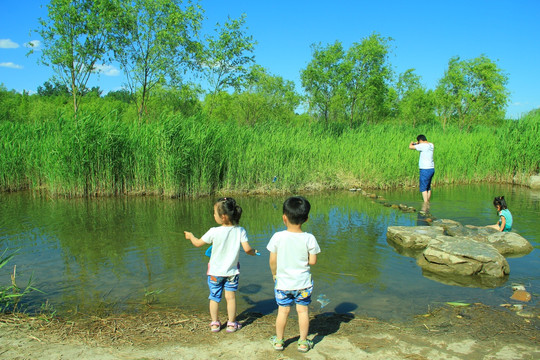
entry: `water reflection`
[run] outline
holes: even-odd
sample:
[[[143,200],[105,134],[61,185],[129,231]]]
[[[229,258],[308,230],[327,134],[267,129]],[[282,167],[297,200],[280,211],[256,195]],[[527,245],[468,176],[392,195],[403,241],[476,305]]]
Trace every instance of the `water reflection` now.
[[[46,300],[60,312],[91,312],[104,309],[110,311],[132,311],[148,305],[194,309],[207,311],[206,258],[203,249],[192,247],[183,236],[183,231],[189,229],[198,237],[215,224],[212,215],[213,199],[110,198],[104,199],[54,199],[35,197],[28,193],[0,194],[0,249],[21,249],[9,265],[0,270],[0,283],[9,282],[9,274],[16,263],[21,285],[34,273],[34,286],[45,293],[34,293],[25,300],[31,308],[38,309]],[[315,234],[322,249],[317,265],[312,268],[315,281],[314,301],[323,293],[325,302],[312,301],[313,310],[320,313],[337,311],[343,303],[356,312],[384,318],[400,318],[424,311],[432,302],[458,300],[491,304],[505,302],[512,292],[505,285],[493,290],[464,288],[455,280],[446,285],[422,272],[411,258],[399,254],[386,242],[386,228],[391,225],[417,225],[420,213],[404,213],[381,205],[356,193],[334,192],[308,195],[313,208],[304,230]],[[540,197],[527,189],[488,185],[440,188],[434,196],[429,212],[438,218],[451,218],[466,224],[479,225],[493,223],[496,216],[491,203],[494,194],[504,194],[515,217],[514,228],[535,246],[533,253],[518,259],[508,259],[511,267],[510,281],[526,283],[531,292],[539,292],[540,276],[536,270],[539,264],[538,221]],[[258,196],[236,198],[244,210],[241,222],[248,232],[250,244],[263,254],[259,257],[241,256],[241,274],[238,301],[239,313],[270,314],[275,308],[266,244],[274,232],[285,228],[281,220],[281,205],[285,197]],[[416,192],[397,191],[380,193],[390,201],[420,207]]]

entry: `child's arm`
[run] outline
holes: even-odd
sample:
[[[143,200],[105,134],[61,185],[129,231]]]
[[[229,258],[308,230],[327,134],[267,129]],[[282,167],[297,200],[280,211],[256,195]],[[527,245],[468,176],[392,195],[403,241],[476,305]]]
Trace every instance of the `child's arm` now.
[[[253,256],[257,255],[259,254],[256,249],[254,249],[250,246],[248,242],[247,241],[245,242],[241,242],[243,248],[246,253],[247,254]]]
[[[317,261],[317,255],[315,254],[309,254],[308,263],[310,265],[315,265]]]
[[[500,219],[501,219],[499,228],[497,229],[502,232],[504,230],[506,223],[506,218],[502,215],[501,214]]]
[[[187,239],[191,241],[194,246],[199,247],[203,246],[204,245],[208,245],[207,243],[202,240],[197,238],[190,232],[184,231],[185,237]]]
[[[277,266],[277,253],[271,252],[270,253],[269,263],[273,278],[274,282],[276,278]]]

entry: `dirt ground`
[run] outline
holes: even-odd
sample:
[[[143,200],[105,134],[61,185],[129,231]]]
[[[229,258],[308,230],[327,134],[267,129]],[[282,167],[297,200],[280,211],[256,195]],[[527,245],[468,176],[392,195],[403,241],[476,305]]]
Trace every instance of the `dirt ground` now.
[[[287,326],[285,351],[277,352],[272,349],[268,340],[274,333],[275,314],[265,315],[255,313],[243,314],[238,318],[245,326],[236,333],[227,333],[224,328],[220,333],[210,333],[207,314],[183,313],[179,310],[173,311],[164,311],[151,308],[140,314],[109,315],[104,317],[82,316],[69,318],[9,314],[0,316],[0,359],[200,359],[223,358],[254,359],[430,359],[540,359],[540,320],[537,314],[529,318],[521,317],[505,309],[496,309],[480,304],[475,304],[467,307],[444,306],[403,323],[390,323],[351,314],[321,313],[311,315],[309,336],[315,343],[314,348],[305,355],[296,350],[297,330],[296,318],[292,317]]]

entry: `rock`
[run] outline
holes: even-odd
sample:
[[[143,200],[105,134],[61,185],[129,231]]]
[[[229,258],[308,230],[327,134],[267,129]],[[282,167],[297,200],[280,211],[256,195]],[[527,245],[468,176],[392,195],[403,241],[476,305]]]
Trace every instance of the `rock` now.
[[[524,255],[529,253],[533,250],[533,246],[524,238],[520,235],[516,233],[512,232],[498,232],[488,235],[485,241],[481,240],[479,241],[485,242],[495,247],[501,254],[506,256],[519,255]]]
[[[510,269],[507,261],[493,246],[462,237],[437,236],[434,241],[431,241],[422,254],[417,259],[417,263],[423,269],[431,272],[452,274],[459,275],[484,275],[502,278],[509,274]]]
[[[531,294],[524,290],[516,290],[511,297],[511,299],[519,301],[527,302],[531,300],[532,297]]]
[[[528,183],[528,186],[533,189],[540,189],[540,175],[530,176]]]
[[[434,226],[418,226],[414,227],[406,226],[389,226],[387,229],[387,239],[399,247],[413,249],[422,249],[428,246],[433,241],[442,241],[435,238],[444,234],[444,230],[442,227]]]

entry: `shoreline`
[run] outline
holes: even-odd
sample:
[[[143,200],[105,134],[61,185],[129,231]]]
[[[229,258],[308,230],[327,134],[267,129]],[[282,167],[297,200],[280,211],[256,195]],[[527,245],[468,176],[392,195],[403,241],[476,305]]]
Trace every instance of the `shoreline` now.
[[[497,309],[478,303],[466,307],[444,306],[402,322],[389,322],[350,313],[311,313],[309,338],[314,340],[315,347],[304,355],[296,351],[298,326],[294,310],[286,328],[286,347],[284,352],[274,352],[267,339],[274,334],[275,314],[243,313],[237,317],[245,326],[236,333],[230,334],[223,330],[218,333],[210,333],[208,315],[204,312],[187,312],[177,309],[164,311],[151,307],[138,314],[118,314],[102,317],[87,315],[65,318],[40,315],[0,314],[0,356],[5,359],[38,358],[47,360],[62,358],[80,357],[88,359],[148,358],[157,359],[195,359],[221,357],[234,357],[242,359],[265,358],[282,358],[375,359],[433,359],[437,358],[456,359],[535,359],[540,355],[540,317],[523,318],[505,309]]]

